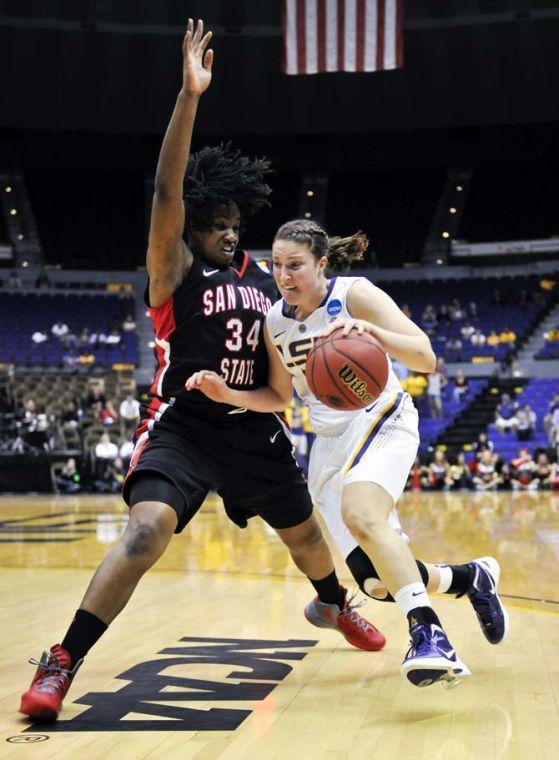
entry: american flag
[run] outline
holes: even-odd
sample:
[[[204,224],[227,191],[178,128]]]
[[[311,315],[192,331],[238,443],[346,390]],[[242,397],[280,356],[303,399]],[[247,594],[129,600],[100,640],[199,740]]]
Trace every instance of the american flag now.
[[[403,61],[402,28],[403,0],[283,0],[283,71],[288,74],[309,74],[340,71],[355,72],[369,72],[402,67]]]

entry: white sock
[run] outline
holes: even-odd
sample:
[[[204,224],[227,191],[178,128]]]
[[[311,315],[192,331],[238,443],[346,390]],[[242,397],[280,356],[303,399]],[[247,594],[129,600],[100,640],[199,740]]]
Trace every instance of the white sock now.
[[[446,565],[435,565],[439,568],[440,574],[440,579],[438,587],[435,592],[435,593],[439,594],[446,593],[450,587],[452,583],[453,576],[452,571],[450,567]]]
[[[432,607],[431,603],[424,584],[421,582],[415,582],[402,587],[395,595],[395,600],[406,616],[413,609],[419,607]]]

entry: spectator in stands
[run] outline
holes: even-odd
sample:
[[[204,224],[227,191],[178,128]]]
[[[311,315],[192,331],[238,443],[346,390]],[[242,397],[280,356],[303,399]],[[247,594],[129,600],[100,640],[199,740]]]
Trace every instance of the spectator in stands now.
[[[497,428],[501,433],[509,430],[514,433],[518,424],[517,416],[518,406],[517,402],[513,402],[508,394],[503,394],[500,403],[496,408],[495,424]]]
[[[90,345],[90,335],[89,328],[84,327],[81,332],[78,338],[78,346],[85,347]]]
[[[436,317],[440,323],[444,321],[450,322],[450,308],[448,305],[443,303],[440,306],[437,313],[436,312]]]
[[[559,403],[550,402],[550,411],[544,419],[544,428],[548,435],[550,446],[559,446]],[[556,394],[555,398],[557,400],[558,394]]]
[[[470,340],[472,336],[476,330],[474,326],[467,320],[466,320],[460,331],[461,336],[464,341]]]
[[[450,314],[451,321],[463,321],[466,315],[465,311],[460,302],[458,298],[453,298],[449,310]]]
[[[511,363],[509,371],[509,376],[514,378],[523,377],[524,374],[517,359],[514,359]]]
[[[478,348],[484,346],[486,342],[486,337],[479,328],[476,328],[474,332],[471,336],[470,341],[474,347]]]
[[[24,406],[20,418],[21,425],[27,430],[36,423],[37,415],[38,414],[35,401],[33,398],[29,398],[24,402]]]
[[[475,473],[473,477],[473,483],[477,491],[495,491],[503,482],[502,476],[497,472],[496,467],[495,458],[491,451],[487,449],[481,452],[480,458],[477,464]]]
[[[107,464],[106,468],[94,482],[94,489],[100,493],[117,493],[121,490],[125,475],[124,463],[120,457],[116,457],[114,460]]]
[[[48,335],[39,330],[36,330],[32,335],[32,341],[35,345],[39,345],[42,343],[46,342],[48,339]]]
[[[461,403],[468,391],[468,382],[464,375],[463,371],[459,369],[456,373],[454,384],[453,397],[456,402]]]
[[[481,455],[484,451],[488,451],[493,454],[494,449],[494,445],[492,441],[488,439],[487,433],[483,431],[479,433],[477,442],[473,446],[475,454],[476,460],[481,460]]]
[[[136,330],[136,322],[131,314],[127,314],[124,319],[122,323],[122,330],[125,332],[131,332]]]
[[[128,469],[129,464],[134,450],[134,442],[131,440],[125,440],[121,445],[119,451],[119,457],[123,460],[125,468]]]
[[[402,386],[414,400],[419,407],[423,399],[425,390],[427,386],[427,381],[424,375],[411,373],[406,380],[402,382]]]
[[[106,337],[105,341],[107,345],[116,345],[120,344],[121,340],[121,336],[116,329],[112,329]]]
[[[76,363],[81,366],[90,366],[94,364],[96,360],[95,354],[90,350],[86,350],[78,356],[76,360]]]
[[[55,487],[57,492],[63,494],[74,494],[80,492],[81,488],[81,476],[77,469],[75,458],[69,458],[55,480]]]
[[[87,395],[84,400],[86,408],[94,408],[100,403],[105,407],[107,403],[106,397],[102,391],[101,387],[97,384],[92,383],[89,387]]]
[[[450,478],[452,482],[452,488],[459,490],[469,490],[472,486],[472,479],[471,472],[467,463],[464,452],[460,452],[457,456],[454,464],[450,468]]]
[[[68,428],[73,429],[77,429],[83,417],[83,410],[79,408],[75,401],[68,401],[61,415],[60,420],[63,429]]]
[[[434,490],[448,490],[453,483],[450,473],[450,466],[443,451],[437,450],[434,454],[432,461],[428,464],[429,478],[429,487]]]
[[[103,433],[95,447],[96,472],[98,477],[102,477],[107,468],[108,464],[114,460],[119,454],[119,450],[116,444],[112,442],[108,433]]]
[[[536,467],[528,448],[520,448],[518,456],[509,463],[509,468],[511,484],[513,490],[536,490],[538,482],[534,478],[535,469]]]
[[[446,357],[448,361],[462,361],[462,353],[463,345],[461,340],[458,337],[454,336],[450,337],[445,346],[445,351]]]
[[[445,369],[438,359],[435,371],[429,374],[427,388],[427,395],[430,413],[431,418],[443,418],[442,395],[442,390],[447,383],[447,381],[441,369]]]
[[[557,471],[557,465],[549,462],[547,454],[542,452],[538,455],[533,474],[539,490],[546,490],[552,488],[554,485],[559,486],[558,474]]]
[[[516,430],[517,437],[519,441],[531,440],[535,427],[537,418],[535,413],[529,404],[525,404],[522,408],[518,410],[516,415],[518,423]]]
[[[437,315],[434,308],[433,304],[427,304],[424,310],[421,318],[422,326],[427,330],[431,330],[436,327],[437,323]]]
[[[408,303],[405,303],[401,308],[402,312],[409,318],[407,319],[413,319],[412,314],[412,312]]]
[[[498,346],[500,342],[500,338],[498,334],[497,334],[495,330],[492,330],[487,338],[487,345],[488,345],[494,348],[494,347]]]
[[[509,344],[514,344],[516,341],[516,333],[508,325],[499,336],[499,342],[506,345]]]
[[[63,355],[63,363],[64,367],[76,370],[78,363],[78,356],[74,348],[69,348],[67,352]]]
[[[51,329],[52,335],[61,340],[68,334],[69,330],[68,325],[60,320],[58,320],[52,325]]]
[[[478,309],[477,304],[475,301],[471,301],[469,305],[470,314],[472,318],[476,319],[478,315]]]
[[[544,333],[544,337],[547,341],[554,342],[555,342],[559,341],[559,325],[557,325],[554,330],[549,331],[546,333]]]
[[[120,403],[119,412],[121,423],[121,435],[125,436],[131,434],[135,429],[138,423],[140,415],[140,404],[134,397],[132,394],[128,394],[125,399]]]

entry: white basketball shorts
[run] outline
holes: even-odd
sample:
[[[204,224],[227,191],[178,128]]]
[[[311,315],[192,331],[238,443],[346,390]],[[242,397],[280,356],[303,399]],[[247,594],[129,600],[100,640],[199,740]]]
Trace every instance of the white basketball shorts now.
[[[415,460],[419,444],[418,423],[418,413],[409,394],[395,392],[383,408],[360,412],[344,432],[337,436],[329,437],[320,436],[315,440],[310,455],[308,483],[311,496],[337,546],[345,558],[358,545],[343,522],[341,509],[343,486],[356,482],[371,482],[379,485],[391,495],[395,505],[402,494],[410,471]],[[391,525],[406,541],[395,508],[388,519]]]

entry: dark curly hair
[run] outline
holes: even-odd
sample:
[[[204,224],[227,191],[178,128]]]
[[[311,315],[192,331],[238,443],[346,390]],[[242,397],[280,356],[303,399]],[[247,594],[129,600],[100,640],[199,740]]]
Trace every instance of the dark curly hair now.
[[[270,162],[265,158],[251,158],[244,156],[228,142],[214,147],[205,147],[189,157],[184,186],[184,199],[186,210],[186,230],[206,231],[212,228],[214,218],[222,208],[234,202],[238,207],[242,217],[249,217],[270,204],[268,199],[272,188],[263,180],[266,174],[271,173]]]
[[[349,270],[352,261],[361,261],[370,241],[363,232],[359,231],[348,237],[329,237],[324,229],[314,221],[303,219],[298,219],[287,222],[280,227],[275,236],[275,240],[289,240],[306,245],[317,260],[325,256],[328,260],[328,270],[334,274],[343,274]]]

